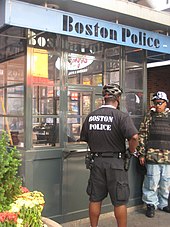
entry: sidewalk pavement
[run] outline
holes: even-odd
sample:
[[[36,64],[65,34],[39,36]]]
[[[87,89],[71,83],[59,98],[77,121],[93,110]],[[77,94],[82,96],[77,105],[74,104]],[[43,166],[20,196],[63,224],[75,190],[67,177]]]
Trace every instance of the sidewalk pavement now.
[[[52,220],[48,218],[44,217],[42,217],[42,220],[44,225],[43,226],[47,225],[45,226],[50,227],[63,227],[61,225],[56,222],[55,222]]]
[[[127,227],[169,227],[170,225],[170,214],[162,211],[158,210],[155,211],[155,217],[153,218],[149,218],[145,216],[145,207],[141,206],[136,206],[138,207],[134,207],[128,208],[128,223]],[[114,216],[113,212],[109,213],[103,214],[100,216],[99,223],[99,227],[117,227],[116,221]],[[88,227],[90,226],[88,217],[87,219],[83,219],[67,223],[62,224],[62,227]]]

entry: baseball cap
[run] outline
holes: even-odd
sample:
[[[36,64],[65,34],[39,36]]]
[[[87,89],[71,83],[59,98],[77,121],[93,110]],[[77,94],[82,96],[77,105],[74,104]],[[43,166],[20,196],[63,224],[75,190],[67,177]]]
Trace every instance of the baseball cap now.
[[[159,91],[155,93],[154,92],[152,99],[151,98],[152,101],[157,100],[165,100],[166,102],[170,102],[169,101],[165,92]]]

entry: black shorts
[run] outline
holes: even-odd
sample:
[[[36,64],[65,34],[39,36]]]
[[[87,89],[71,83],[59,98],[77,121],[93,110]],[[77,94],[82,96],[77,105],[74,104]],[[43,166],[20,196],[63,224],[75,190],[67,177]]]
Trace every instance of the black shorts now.
[[[124,205],[128,203],[130,193],[128,181],[128,172],[124,170],[124,163],[123,159],[113,158],[108,158],[96,157],[94,162],[94,166],[90,172],[90,177],[88,181],[87,192],[90,198],[88,199],[92,202],[99,202],[106,198],[109,192],[110,198],[111,200],[113,205],[116,206]]]

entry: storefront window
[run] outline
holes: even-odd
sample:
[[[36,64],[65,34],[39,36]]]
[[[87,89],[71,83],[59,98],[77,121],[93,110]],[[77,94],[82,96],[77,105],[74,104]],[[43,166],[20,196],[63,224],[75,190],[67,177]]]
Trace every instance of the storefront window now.
[[[125,78],[124,82],[125,92],[125,106],[124,110],[134,117],[136,116],[140,120],[139,116],[142,116],[144,111],[143,98],[144,70],[144,54],[143,50],[139,49],[129,48],[131,47],[126,47],[125,50]]]
[[[66,78],[68,93],[68,103],[67,126],[67,130],[68,142],[78,142],[82,125],[86,117],[89,113],[95,109],[99,108],[103,104],[102,90],[103,84],[108,83],[118,83],[119,85],[120,79],[119,69],[120,55],[120,47],[115,45],[107,44],[90,40],[85,40],[69,37],[65,40],[67,44],[65,49],[68,53],[66,62],[67,68]]]
[[[43,86],[45,85],[41,86],[34,86],[33,91],[33,110],[32,108],[33,114],[33,144],[36,145],[43,145],[41,144],[48,145],[54,145],[55,143],[59,143],[59,119],[55,117],[59,111],[59,99],[58,95],[54,96],[58,92],[54,91],[54,87],[48,86]]]
[[[61,58],[60,53],[60,37],[55,34],[47,33],[39,33],[39,31],[33,30],[28,30],[28,39],[29,37],[27,52],[27,60],[28,64],[27,69],[27,77],[30,77],[32,92],[32,141],[34,147],[41,146],[59,146],[59,134],[60,120],[59,116],[60,108],[60,62]]]
[[[8,134],[11,139],[11,145],[15,145],[23,147],[24,145],[24,90],[24,57],[20,57],[13,60],[9,60],[5,62],[0,64],[0,74],[1,72],[0,89],[0,130],[6,130]]]
[[[64,146],[65,143],[79,142],[80,133],[82,125],[87,115],[92,111],[100,107],[103,103],[102,92],[102,86],[107,83],[116,83],[124,86],[125,92],[124,100],[125,102],[124,109],[133,117],[143,115],[143,54],[142,50],[125,47],[124,56],[122,57],[122,47],[112,44],[104,43],[95,41],[63,36],[29,29],[27,30],[15,28],[6,29],[6,35],[10,35],[8,40],[1,36],[2,53],[0,57],[0,74],[1,78],[0,83],[0,130],[5,129],[10,136],[13,145],[24,147],[25,135],[25,130],[30,133],[27,147],[54,146]],[[10,36],[17,33],[21,36],[13,38]],[[123,63],[122,58],[125,58],[125,67],[122,71]],[[29,129],[28,119],[32,124]],[[6,44],[11,47],[3,49]],[[25,35],[27,35],[27,43]]]
[[[0,51],[1,49],[0,56],[0,134],[4,129],[9,136],[11,145],[14,145],[22,147],[24,146],[24,86],[24,80],[25,58],[25,34],[23,28],[9,27],[5,28],[1,31],[0,42]]]
[[[109,83],[116,83],[121,85],[124,89],[123,102],[121,102],[121,110],[128,112],[131,117],[138,121],[143,114],[143,101],[144,73],[143,60],[144,62],[143,50],[128,47],[124,47],[109,43],[105,43],[94,40],[88,40],[75,37],[61,35],[30,29],[11,27],[5,28],[1,33],[0,42],[1,53],[0,58],[0,130],[5,129],[9,135],[12,145],[29,148],[36,147],[64,146],[68,143],[79,143],[80,132],[83,123],[88,114],[95,109],[99,108],[103,104],[102,89],[103,85]]]
[[[54,52],[52,57],[51,52],[44,49],[40,49],[34,48],[27,51],[31,54],[31,58],[33,61],[31,68],[32,84],[33,92],[32,103],[33,125],[33,142],[34,146],[50,145],[54,145],[59,142],[59,117],[56,116],[59,115],[59,105],[60,89],[58,84],[59,78],[59,70],[55,67],[55,63],[53,59],[58,53],[54,54]]]
[[[69,52],[68,53],[66,62],[67,68],[67,81],[69,85],[73,85],[78,84],[76,85],[95,86],[102,86],[103,82],[103,73],[104,67],[103,52],[104,48],[103,43],[90,40],[81,40],[77,38],[69,37],[66,41],[67,45],[65,45],[64,50]],[[59,58],[57,61],[57,68],[59,68],[58,64],[59,62]]]

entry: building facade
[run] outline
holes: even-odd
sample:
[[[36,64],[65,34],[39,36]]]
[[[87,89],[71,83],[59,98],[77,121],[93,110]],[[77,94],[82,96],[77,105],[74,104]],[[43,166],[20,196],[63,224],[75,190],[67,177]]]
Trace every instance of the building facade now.
[[[123,14],[121,7],[140,7],[127,1],[106,1],[105,9],[99,1],[31,1],[3,0],[0,4],[0,77],[0,127],[1,131],[5,129],[10,137],[11,145],[15,145],[21,151],[23,162],[20,172],[23,180],[23,184],[31,190],[39,190],[44,193],[46,202],[44,209],[44,215],[60,222],[64,222],[88,216],[88,200],[85,190],[89,172],[85,169],[84,158],[88,146],[78,140],[82,124],[87,114],[101,105],[103,100],[101,94],[102,86],[107,83],[118,83],[123,89],[124,93],[121,104],[121,110],[129,113],[138,128],[147,108],[147,63],[160,60],[169,60],[170,48],[170,37],[166,34],[161,34],[145,28],[156,28],[160,27],[168,32],[169,27],[165,26],[168,16],[162,17],[162,24],[136,15],[136,25],[130,10],[128,15]],[[129,174],[131,193],[129,206],[133,206],[141,203],[141,191],[142,177],[134,170],[137,161],[133,158]],[[103,205],[103,212],[111,211],[111,203],[107,199]],[[161,13],[143,8],[155,16]],[[115,8],[108,4],[115,2]],[[147,22],[141,26],[142,21]],[[117,12],[112,11],[116,8]],[[118,20],[122,21],[121,25]]]

